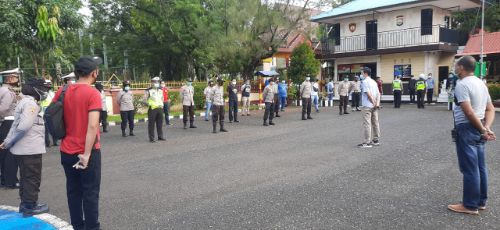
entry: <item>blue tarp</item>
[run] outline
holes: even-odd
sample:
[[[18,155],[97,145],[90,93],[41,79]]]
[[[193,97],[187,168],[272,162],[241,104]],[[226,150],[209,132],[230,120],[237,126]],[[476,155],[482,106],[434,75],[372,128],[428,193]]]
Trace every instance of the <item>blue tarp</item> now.
[[[13,230],[35,229],[40,230],[55,230],[55,227],[35,217],[31,217],[23,218],[22,214],[16,212],[0,209],[0,229]]]

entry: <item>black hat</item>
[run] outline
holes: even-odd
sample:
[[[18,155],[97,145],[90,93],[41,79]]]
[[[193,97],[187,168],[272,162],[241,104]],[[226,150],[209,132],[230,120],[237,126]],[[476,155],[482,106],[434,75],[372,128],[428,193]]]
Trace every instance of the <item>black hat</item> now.
[[[40,79],[28,79],[25,84],[22,86],[21,91],[22,94],[32,96],[38,101],[40,100],[40,92],[45,92],[49,91],[49,87],[46,86],[45,81],[46,80]]]
[[[78,76],[85,76],[89,74],[93,71],[97,69],[100,64],[102,64],[102,59],[98,57],[95,57],[83,56],[76,62],[74,66],[75,70],[75,74]]]
[[[129,85],[130,87],[130,83],[131,84],[129,80],[125,80],[124,82],[123,80],[123,86],[125,86]]]

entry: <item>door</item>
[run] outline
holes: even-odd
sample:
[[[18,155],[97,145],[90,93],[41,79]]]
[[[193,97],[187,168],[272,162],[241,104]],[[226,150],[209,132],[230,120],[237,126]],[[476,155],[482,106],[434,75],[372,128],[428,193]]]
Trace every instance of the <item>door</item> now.
[[[437,92],[441,93],[442,82],[448,78],[449,72],[449,67],[447,66],[439,66],[438,69],[438,77],[439,81],[437,85],[438,85],[439,89],[439,91]]]
[[[421,12],[421,35],[432,35],[433,12],[433,10],[431,9],[422,9]]]
[[[377,48],[377,20],[373,20],[371,21],[367,21],[366,24],[366,50],[376,50]]]

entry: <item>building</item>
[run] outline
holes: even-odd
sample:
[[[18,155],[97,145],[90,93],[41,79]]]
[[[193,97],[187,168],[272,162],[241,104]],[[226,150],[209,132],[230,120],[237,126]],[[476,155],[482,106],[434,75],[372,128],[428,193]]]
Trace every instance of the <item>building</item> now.
[[[484,60],[487,70],[485,78],[489,82],[500,82],[500,32],[494,32],[490,33],[486,32],[484,34],[483,52],[484,56]],[[481,46],[481,33],[479,33],[472,35],[467,42],[465,46],[463,51],[456,54],[457,58],[462,56],[469,55],[474,56],[478,62],[480,58]]]
[[[370,67],[374,76],[380,76],[384,83],[384,94],[392,94],[390,82],[398,75],[403,76],[403,80],[408,80],[410,75],[415,75],[432,73],[436,82],[446,79],[454,62],[454,58],[460,43],[464,44],[467,38],[452,28],[452,11],[480,7],[480,0],[354,0],[310,19],[325,26],[326,37],[321,39],[321,50],[319,56],[325,69],[323,78],[333,78],[337,81],[345,76],[359,75],[362,67]],[[437,95],[439,87],[434,88]]]

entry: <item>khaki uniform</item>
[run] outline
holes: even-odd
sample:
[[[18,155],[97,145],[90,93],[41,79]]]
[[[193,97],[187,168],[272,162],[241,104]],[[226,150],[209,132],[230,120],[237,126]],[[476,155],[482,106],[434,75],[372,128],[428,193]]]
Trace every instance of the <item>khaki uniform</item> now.
[[[188,116],[189,116],[189,120],[192,127],[193,127],[194,119],[194,105],[195,107],[194,100],[194,88],[195,87],[186,85],[181,88],[181,90],[180,94],[183,107],[183,122],[186,126],[188,120]]]
[[[274,89],[275,87],[270,85],[266,86],[263,92],[263,96],[265,104],[265,111],[263,119],[264,120],[264,124],[266,124],[268,119],[271,124],[274,117],[275,101],[275,94],[276,96]]]
[[[17,103],[17,98],[16,94],[10,85],[4,84],[0,89],[0,143],[2,143],[8,134],[14,121],[15,110]],[[0,161],[1,179],[1,183],[8,186],[14,186],[18,182],[17,175],[18,164],[9,149],[0,149]]]
[[[214,85],[210,91],[209,97],[212,102],[212,120],[214,133],[216,130],[217,121],[219,121],[221,131],[224,127],[224,120],[225,108],[224,97],[223,99],[224,93],[223,86]]]
[[[302,119],[304,120],[306,119],[306,115],[307,113],[307,118],[310,118],[311,120],[311,105],[312,107],[311,100],[312,85],[309,81],[305,81],[301,84],[300,89],[300,94],[302,101]]]

